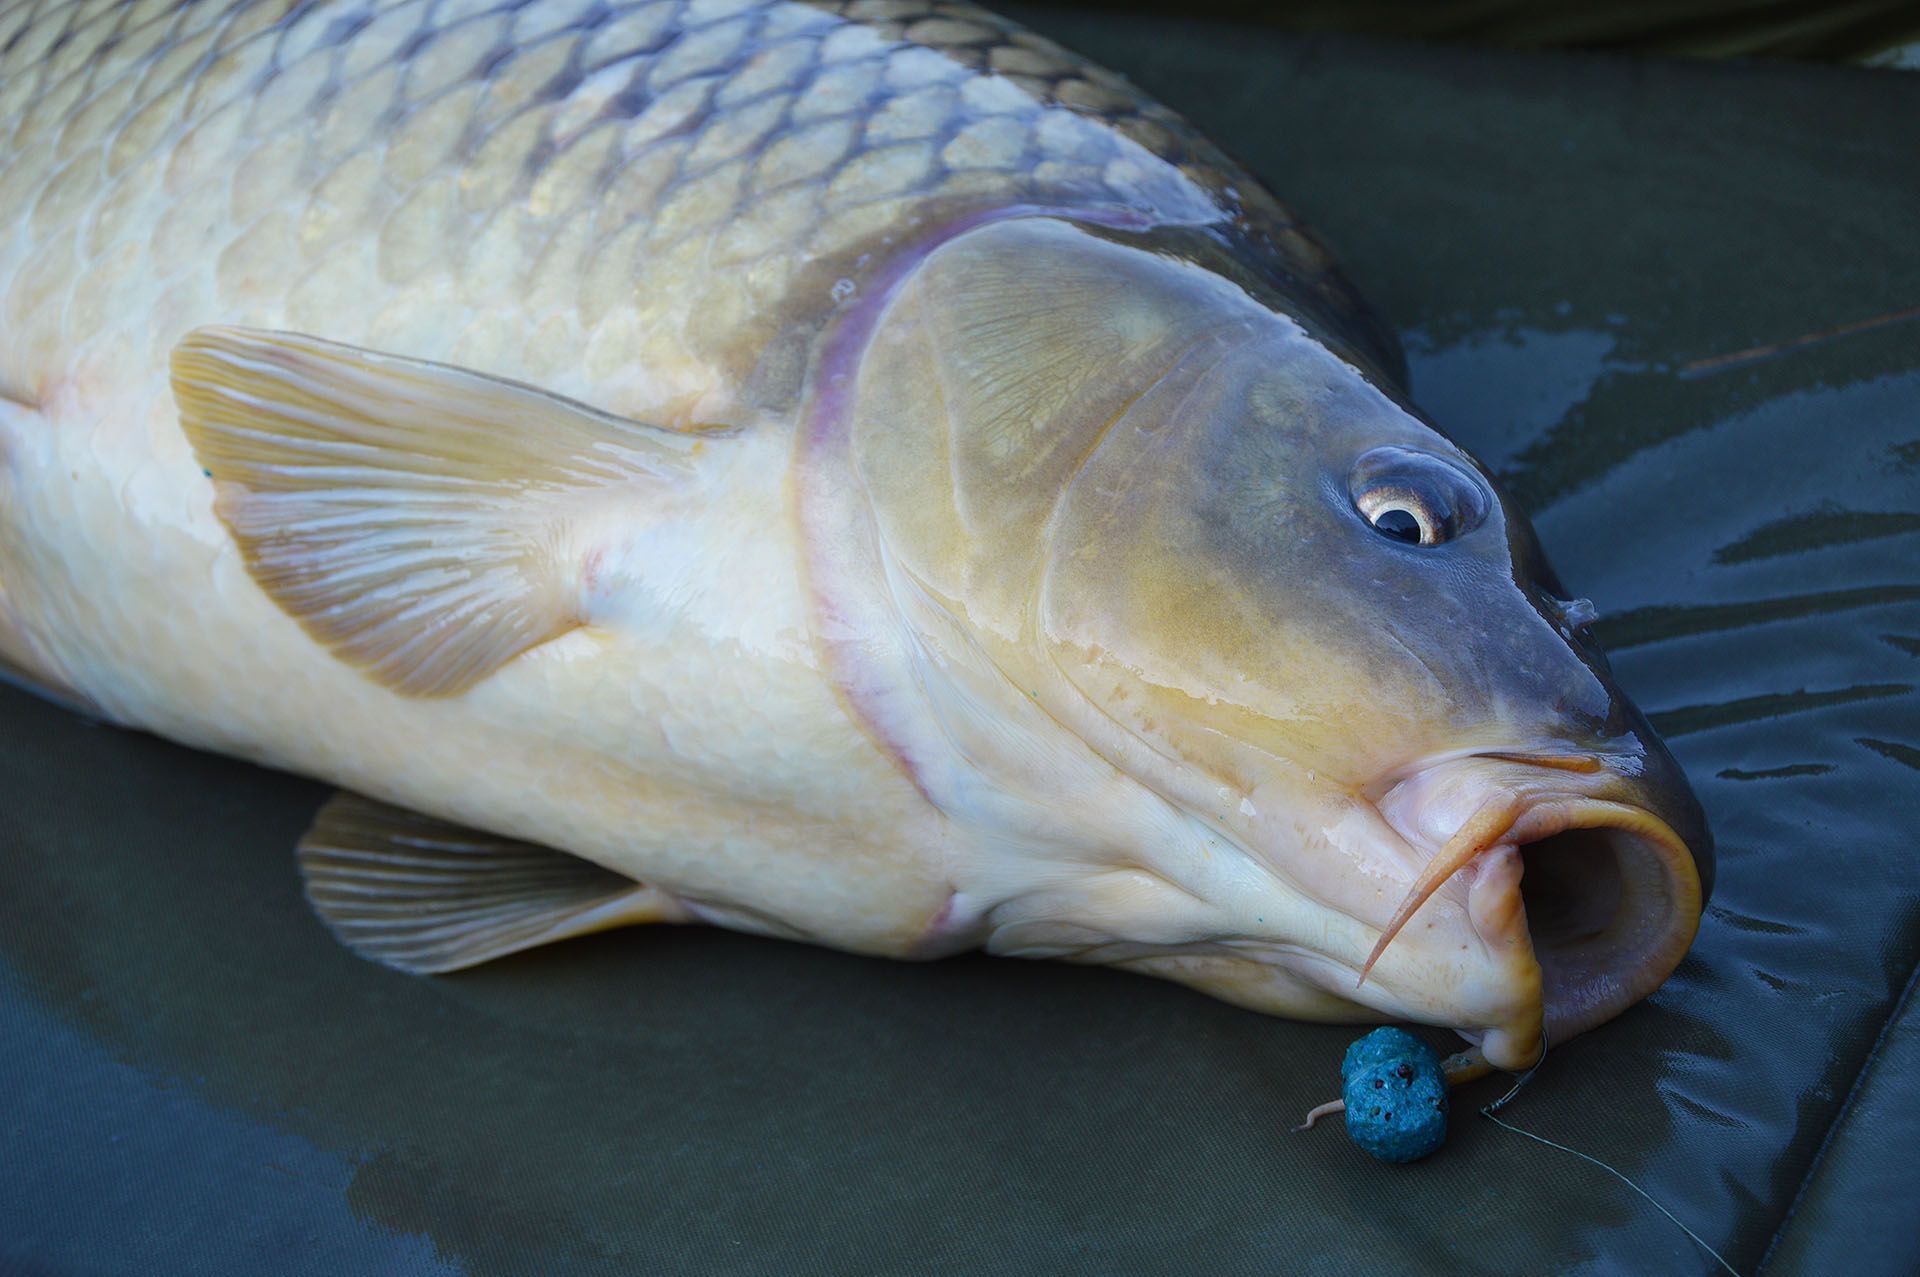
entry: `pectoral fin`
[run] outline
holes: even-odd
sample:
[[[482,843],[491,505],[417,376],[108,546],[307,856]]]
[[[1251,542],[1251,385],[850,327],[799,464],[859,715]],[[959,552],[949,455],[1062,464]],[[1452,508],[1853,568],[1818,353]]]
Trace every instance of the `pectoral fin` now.
[[[567,853],[466,828],[343,792],[327,802],[297,849],[309,901],[332,932],[358,955],[412,973],[438,973],[467,967],[520,950],[617,926],[680,920],[685,916],[671,896]]]
[[[240,545],[255,581],[318,641],[383,684],[408,695],[458,694],[521,652],[580,625],[582,549],[568,538],[570,527],[600,499],[674,484],[689,478],[700,442],[694,433],[644,426],[528,386],[444,365],[381,354],[292,334],[202,327],[172,353],[172,381],[182,425],[202,466],[217,484],[216,510]]]

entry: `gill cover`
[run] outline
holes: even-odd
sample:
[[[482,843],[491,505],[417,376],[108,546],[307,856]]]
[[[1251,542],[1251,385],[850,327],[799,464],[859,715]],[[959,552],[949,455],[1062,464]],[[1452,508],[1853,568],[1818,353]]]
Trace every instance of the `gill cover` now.
[[[1112,430],[1141,428],[1141,398],[1181,378],[1182,369],[1206,366],[1271,318],[1241,290],[1205,270],[1115,243],[1058,220],[1025,218],[973,230],[935,251],[894,296],[862,360],[852,443],[855,463],[890,560],[920,584],[964,611],[967,621],[1011,641],[1019,635],[1046,560],[1047,530],[1076,474]]]

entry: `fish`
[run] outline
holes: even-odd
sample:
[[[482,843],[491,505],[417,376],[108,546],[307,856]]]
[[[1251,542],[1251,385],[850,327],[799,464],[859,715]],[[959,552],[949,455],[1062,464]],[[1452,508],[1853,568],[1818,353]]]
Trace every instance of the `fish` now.
[[[1593,606],[1564,589],[1514,501],[1413,405],[1395,335],[1356,295],[1318,235],[1178,115],[1042,37],[963,2],[892,0],[12,0],[0,14],[0,660],[14,679],[106,721],[338,785],[294,853],[309,902],[345,946],[405,973],[442,973],[613,926],[694,922],[902,960],[979,950],[1134,970],[1282,1018],[1437,1025],[1464,1039],[1457,1074],[1523,1067],[1651,994],[1690,948],[1712,878],[1712,838],[1682,770],[1614,679],[1592,635]]]

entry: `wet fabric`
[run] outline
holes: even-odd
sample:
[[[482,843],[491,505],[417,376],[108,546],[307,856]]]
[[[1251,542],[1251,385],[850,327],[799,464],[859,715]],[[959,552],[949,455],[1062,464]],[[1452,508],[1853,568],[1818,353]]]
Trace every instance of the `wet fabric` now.
[[[1130,974],[973,957],[907,966],[689,927],[607,934],[443,979],[413,979],[358,961],[332,942],[301,901],[290,849],[326,793],[318,785],[105,727],[0,688],[0,1270],[45,1272],[1042,1273],[1709,1272],[1714,1261],[1617,1179],[1473,1116],[1504,1081],[1457,1094],[1448,1147],[1410,1168],[1378,1164],[1348,1145],[1337,1122],[1290,1134],[1304,1109],[1335,1094],[1349,1030],[1272,1021]],[[1326,233],[1406,345],[1417,399],[1519,494],[1570,588],[1595,600],[1621,682],[1667,736],[1705,801],[1720,844],[1718,883],[1695,950],[1652,1002],[1559,1049],[1502,1117],[1618,1167],[1746,1272],[1907,1272],[1920,1252],[1911,1088],[1920,1078],[1912,984],[1920,930],[1920,322],[1864,323],[1920,305],[1920,171],[1911,153],[1920,77],[1815,67],[1707,65],[1391,46],[1035,9],[1021,15],[1188,113]]]

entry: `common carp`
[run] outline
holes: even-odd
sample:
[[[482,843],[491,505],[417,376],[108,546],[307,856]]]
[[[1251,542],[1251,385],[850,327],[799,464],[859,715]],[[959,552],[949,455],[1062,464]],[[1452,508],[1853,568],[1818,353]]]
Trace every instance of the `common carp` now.
[[[1409,403],[1399,350],[1298,219],[1177,116],[1048,41],[967,5],[923,0],[12,0],[0,14],[0,657],[17,677],[111,721],[340,784],[296,854],[313,907],[353,950],[410,972],[441,972],[607,926],[694,921],[905,959],[969,950],[1100,963],[1168,978],[1264,1013],[1333,1021],[1404,1019],[1458,1030],[1476,1064],[1517,1070],[1656,989],[1692,942],[1712,868],[1705,821],[1676,763],[1625,696],[1511,500]]]

